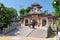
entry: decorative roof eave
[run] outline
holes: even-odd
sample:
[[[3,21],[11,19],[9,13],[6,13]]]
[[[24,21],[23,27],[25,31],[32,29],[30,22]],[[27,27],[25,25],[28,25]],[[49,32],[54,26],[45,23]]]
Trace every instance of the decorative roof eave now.
[[[42,15],[45,13],[41,12],[43,13],[28,13],[24,16],[29,15],[35,15],[33,14],[38,15],[41,14],[39,15],[43,14]]]
[[[27,13],[20,17],[20,19],[21,19],[27,16],[33,15],[36,14],[34,15],[39,15],[51,17],[57,19],[56,17],[51,14],[46,14],[42,12],[43,13]]]
[[[37,6],[38,8],[42,8],[42,6]],[[29,7],[32,9],[33,7],[34,6]]]
[[[22,17],[21,15],[20,18],[24,18],[23,17],[35,14],[35,13],[25,13]],[[44,14],[42,13],[36,13],[37,14]]]
[[[55,16],[51,14],[46,14],[45,16],[51,17],[56,19],[56,16]]]

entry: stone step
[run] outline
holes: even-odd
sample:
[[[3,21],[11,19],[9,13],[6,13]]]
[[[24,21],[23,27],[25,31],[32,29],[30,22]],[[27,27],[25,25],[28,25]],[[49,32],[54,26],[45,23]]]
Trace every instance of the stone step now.
[[[42,38],[46,38],[47,36],[47,32],[43,30],[35,30],[27,37],[35,37]]]
[[[34,30],[32,29],[27,29],[22,33],[21,34],[20,36],[22,37],[25,37]]]
[[[27,26],[21,26],[18,32],[15,33],[16,36],[24,36],[24,37],[30,33],[33,29],[31,29]]]

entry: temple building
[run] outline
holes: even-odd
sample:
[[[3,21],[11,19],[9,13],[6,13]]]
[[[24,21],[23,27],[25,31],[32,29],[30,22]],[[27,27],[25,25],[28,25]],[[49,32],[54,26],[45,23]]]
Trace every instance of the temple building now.
[[[51,27],[56,25],[56,17],[52,15],[50,14],[52,13],[45,13],[41,11],[42,6],[37,3],[33,3],[30,7],[30,12],[25,14],[21,17],[20,16],[20,20],[21,26],[30,26],[28,24],[32,22],[34,19],[36,23],[35,27],[46,27],[51,26]]]

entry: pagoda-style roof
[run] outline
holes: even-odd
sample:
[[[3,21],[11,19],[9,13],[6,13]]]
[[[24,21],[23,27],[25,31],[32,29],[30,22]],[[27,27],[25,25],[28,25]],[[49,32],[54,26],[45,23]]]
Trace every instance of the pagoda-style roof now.
[[[28,13],[27,13],[22,16],[20,16],[20,19],[24,19],[22,18],[27,17],[32,15],[36,15],[41,16],[39,15],[44,16],[50,17],[57,18],[50,13],[47,13],[47,14],[43,12],[33,13],[35,12],[30,12]],[[33,6],[29,8],[33,8],[35,6],[42,8],[40,7],[43,7],[38,4],[38,3],[34,3],[31,5]]]
[[[37,3],[33,3],[32,5],[36,5],[41,6]]]
[[[41,8],[43,7],[41,5],[37,3],[33,3],[32,6],[37,6]]]

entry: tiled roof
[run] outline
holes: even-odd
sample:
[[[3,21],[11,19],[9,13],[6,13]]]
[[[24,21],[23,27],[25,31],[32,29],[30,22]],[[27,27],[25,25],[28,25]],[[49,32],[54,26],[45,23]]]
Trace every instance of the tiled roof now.
[[[41,8],[43,7],[41,5],[37,3],[33,3],[32,6],[37,6]]]
[[[31,5],[40,5],[38,3],[34,3]]]
[[[23,18],[25,16],[34,15],[34,14],[38,15],[42,15],[52,17],[56,17],[51,14],[39,13],[34,13],[30,14],[32,13],[28,13],[24,15],[19,18]]]

